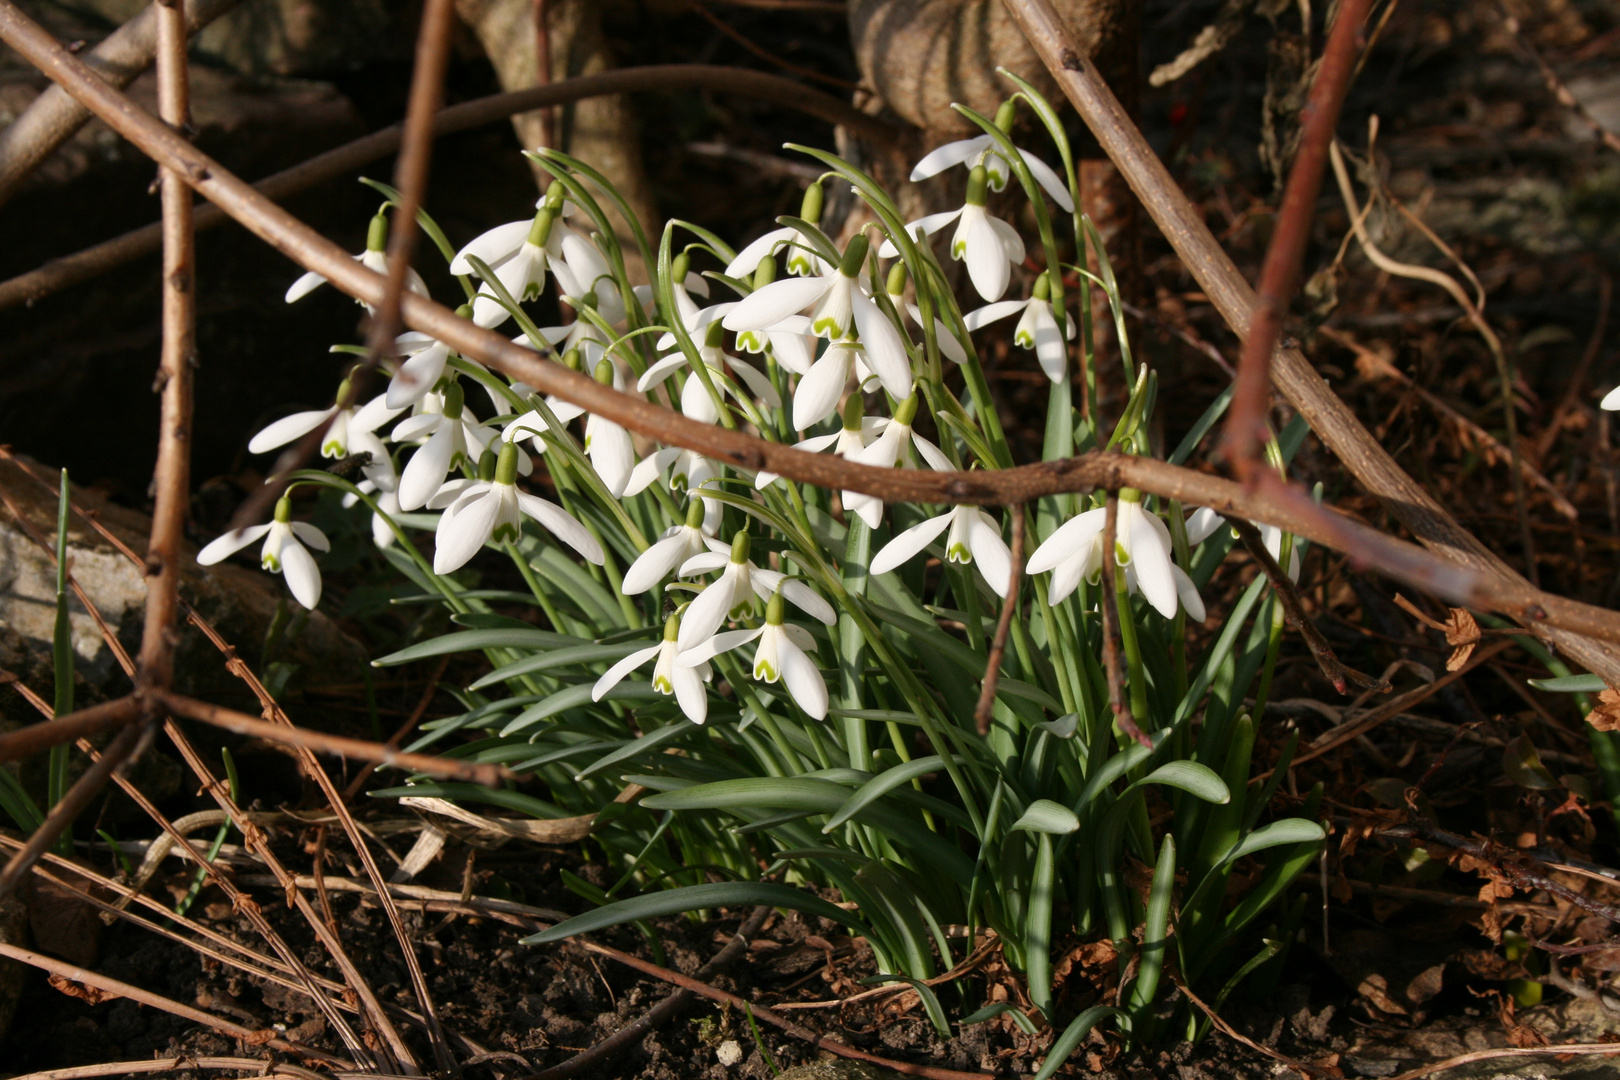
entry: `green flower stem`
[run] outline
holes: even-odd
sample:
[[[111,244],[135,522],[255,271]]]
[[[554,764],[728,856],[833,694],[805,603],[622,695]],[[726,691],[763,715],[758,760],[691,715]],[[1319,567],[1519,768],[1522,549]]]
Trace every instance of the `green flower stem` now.
[[[1121,568],[1115,575],[1117,606],[1120,613],[1120,631],[1122,647],[1127,659],[1129,678],[1130,707],[1135,718],[1145,732],[1150,728],[1145,672],[1139,639],[1126,582],[1126,576]],[[1105,553],[1106,558],[1113,553]]]
[[[788,739],[772,713],[762,705],[751,683],[751,672],[747,672],[733,654],[727,653],[715,657],[716,664],[739,697],[767,731],[791,775],[803,775],[806,763],[797,749]]]
[[[512,541],[505,541],[503,548],[516,566],[540,606],[556,632],[564,634],[568,633],[560,614],[550,599],[529,563]]]

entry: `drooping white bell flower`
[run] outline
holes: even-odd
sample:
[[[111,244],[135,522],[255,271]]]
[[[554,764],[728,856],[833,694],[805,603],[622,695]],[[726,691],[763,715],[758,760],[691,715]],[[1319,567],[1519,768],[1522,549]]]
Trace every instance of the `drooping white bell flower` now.
[[[1175,618],[1179,603],[1186,605],[1190,619],[1202,622],[1205,609],[1188,575],[1172,563],[1172,543],[1167,525],[1141,505],[1142,494],[1135,489],[1122,488],[1118,496],[1115,545],[1115,563],[1127,573],[1127,588],[1134,587],[1166,618]],[[1031,554],[1025,569],[1030,574],[1053,572],[1048,591],[1049,604],[1061,603],[1083,580],[1094,582],[1101,576],[1106,508],[1094,508],[1074,517],[1059,528]]]
[[[633,440],[629,432],[619,424],[598,413],[588,413],[584,431],[583,450],[608,492],[616,498],[622,496],[629,482],[636,460]],[[598,383],[614,387],[619,380],[617,369],[611,360],[604,358],[598,362],[594,375]]]
[[[621,584],[621,592],[626,595],[636,595],[646,592],[693,557],[708,550],[707,540],[711,537],[704,530],[705,507],[701,499],[695,497],[688,500],[687,518],[684,524],[673,526],[636,558],[625,571]]]
[[[616,326],[624,322],[627,314],[624,301],[607,260],[595,243],[577,234],[565,236],[562,245],[562,259],[551,264],[564,300],[577,310],[583,307],[592,308],[609,326]]]
[[[783,682],[791,699],[808,715],[818,720],[825,719],[829,702],[828,690],[818,667],[807,654],[815,650],[814,637],[802,627],[785,623],[784,593],[779,589],[769,595],[765,623],[761,627],[713,634],[689,650],[683,650],[677,658],[676,666],[706,665],[715,656],[757,639],[752,675],[756,680],[770,684]]]
[[[530,517],[588,561],[600,565],[605,560],[601,545],[579,522],[559,506],[517,489],[516,482],[520,452],[514,442],[504,441],[490,478],[465,483],[455,500],[440,517],[435,536],[434,572],[445,575],[465,565],[487,542],[517,541],[521,531],[521,516]]]
[[[913,169],[909,180],[916,182],[929,178],[957,165],[986,168],[992,190],[1003,191],[1012,171],[1002,150],[990,134],[978,136],[945,144],[924,156]],[[1066,184],[1043,160],[1020,148],[1018,152],[1037,182],[1066,213],[1074,210],[1073,200]],[[998,110],[995,120],[996,126],[1004,132],[1012,130],[1015,102],[1009,100]]]
[[[900,400],[912,394],[910,362],[901,334],[863,290],[860,275],[870,246],[863,233],[851,239],[840,266],[817,277],[777,280],[751,293],[726,314],[722,324],[733,331],[766,330],[813,305],[811,332],[831,340],[840,340],[858,334],[871,368],[889,394]]]
[[[886,291],[895,310],[907,312],[913,322],[920,328],[924,327],[923,316],[917,304],[906,302],[904,295],[907,282],[908,272],[904,262],[897,262],[890,269],[886,285]],[[961,343],[937,315],[934,319],[935,339],[941,353],[956,364],[966,364],[967,354]],[[887,251],[893,244],[887,241],[884,246]]]
[[[1202,507],[1195,510],[1186,520],[1187,537],[1189,546],[1195,546],[1226,524],[1225,519],[1210,508]],[[1258,524],[1256,527],[1267,550],[1280,566],[1284,531],[1275,525]],[[1290,545],[1290,553],[1286,573],[1291,580],[1297,581],[1301,567],[1299,546],[1297,542]]]
[[[689,497],[700,498],[704,507],[703,531],[712,535],[719,526],[724,507],[720,499],[700,494],[703,488],[712,487],[721,474],[722,466],[713,459],[694,451],[677,447],[664,447],[646,456],[633,469],[622,497],[628,498],[639,494],[667,473],[666,481],[672,493],[687,493]]]
[[[780,254],[787,273],[798,276],[812,277],[827,273],[832,268],[816,251],[813,245],[796,227],[784,226],[765,234],[744,247],[726,267],[724,273],[729,277],[742,279],[753,275],[763,259]],[[823,190],[819,182],[813,182],[807,188],[801,204],[800,219],[812,225],[819,225],[824,198]]]
[[[764,601],[778,591],[812,617],[828,625],[836,623],[836,614],[830,605],[805,582],[787,578],[782,573],[757,567],[749,558],[750,538],[746,532],[738,532],[729,546],[713,538],[706,541],[710,550],[690,558],[677,570],[680,577],[689,577],[716,570],[722,570],[720,578],[707,586],[688,606],[680,633],[679,643],[683,653],[714,636],[727,619],[746,610],[755,595]]]
[[[1601,400],[1599,404],[1601,409],[1609,411],[1620,411],[1620,387],[1616,387],[1608,392]]]
[[[231,531],[215,539],[198,553],[197,560],[200,565],[213,565],[264,536],[264,541],[259,555],[262,569],[283,575],[293,596],[302,606],[312,610],[317,606],[322,592],[322,582],[318,567],[306,547],[325,553],[330,547],[328,540],[318,528],[307,523],[291,521],[290,501],[284,495],[276,504],[272,522]]]
[[[781,407],[781,400],[769,378],[757,369],[722,351],[723,327],[720,323],[711,323],[705,329],[703,343],[698,346],[698,354],[710,371],[723,374],[728,368],[751,395],[773,409]],[[689,418],[704,423],[718,423],[720,415],[714,398],[694,372],[687,379],[681,390],[680,400],[682,413]],[[639,392],[645,393],[664,382],[678,370],[690,370],[691,365],[684,351],[676,350],[649,366],[636,385]],[[728,391],[723,380],[716,387],[723,394]]]
[[[1037,278],[1029,300],[1008,300],[992,303],[964,315],[964,324],[971,332],[1016,313],[1022,313],[1014,331],[1014,343],[1023,348],[1033,350],[1043,371],[1052,382],[1060,382],[1067,367],[1068,355],[1065,339],[1073,340],[1077,333],[1074,319],[1065,319],[1065,333],[1060,331],[1053,313],[1048,273],[1043,271]]]
[[[368,455],[369,459],[362,467],[363,478],[355,485],[360,493],[375,495],[380,513],[373,512],[371,518],[372,536],[377,547],[384,548],[391,546],[396,536],[383,515],[395,516],[400,513],[397,496],[398,475],[392,458],[380,438],[372,431],[359,431],[351,427],[351,453]],[[341,505],[345,508],[351,508],[359,502],[359,496],[352,492],[344,495]]]
[[[382,402],[380,397],[357,409],[352,406],[340,408],[335,404],[327,409],[298,412],[272,422],[253,436],[248,445],[249,453],[264,453],[290,443],[319,428],[325,427],[320,448],[321,457],[339,459],[350,455],[351,430],[370,431],[404,409],[388,410],[384,402],[381,412],[373,407]],[[345,378],[337,393],[337,400],[341,401],[349,394],[350,382]],[[357,423],[357,415],[365,418]]]
[[[783,368],[800,375],[808,372],[814,352],[814,337],[811,333],[811,319],[802,315],[791,315],[765,328],[737,331],[736,347],[741,351],[753,354],[767,354],[775,358]],[[766,256],[756,267],[752,283],[755,292],[775,281],[775,260]],[[722,317],[736,307],[736,302],[706,308],[699,317]]]
[[[914,433],[912,426],[917,406],[915,398],[906,398],[897,408],[894,416],[871,443],[847,458],[853,462],[883,468],[913,469],[918,467],[912,453],[918,454],[929,467],[942,471],[952,471],[955,467],[937,446],[925,438]],[[871,528],[877,528],[882,520],[884,501],[873,496],[846,490],[841,497],[845,510],[858,516]]]
[[[396,346],[403,361],[390,380],[384,399],[386,407],[401,410],[417,402],[436,385],[442,376],[448,361],[450,348],[427,334],[417,331],[408,331],[396,337]]]
[[[1026,246],[1012,225],[989,215],[986,206],[988,183],[987,174],[981,165],[971,172],[965,204],[956,210],[929,215],[906,224],[907,234],[932,236],[954,222],[956,227],[951,244],[951,258],[966,263],[973,286],[986,301],[998,301],[1004,293],[1010,280],[1010,267],[1024,263]],[[899,254],[892,241],[887,241],[879,252],[883,257]]]
[[[532,220],[504,224],[482,234],[461,249],[450,263],[450,273],[458,275],[478,274],[469,257],[475,257],[485,263],[513,299],[521,303],[539,298],[552,259],[562,254],[562,243],[571,231],[559,221],[561,206],[542,199]],[[499,300],[490,285],[484,283],[473,301],[472,320],[480,327],[491,328],[502,324],[511,314]]]
[[[369,269],[385,276],[389,273],[386,251],[388,235],[388,220],[385,213],[379,212],[371,220],[368,230],[367,246],[365,251],[352,257]],[[289,287],[284,298],[286,303],[293,303],[323,284],[327,283],[327,278],[311,270],[302,275]],[[406,287],[411,291],[423,296],[428,296],[429,292],[424,281],[414,269],[406,268]],[[364,301],[359,301],[369,313],[374,313],[374,306]]]
[[[873,575],[887,574],[920,553],[943,532],[949,530],[945,546],[947,561],[962,564],[972,563],[997,595],[1005,597],[1010,582],[1011,568],[1010,550],[1002,537],[1000,527],[990,515],[977,506],[960,505],[943,514],[926,520],[901,532],[872,557],[869,570]]]
[[[793,448],[810,452],[819,452],[831,449],[835,456],[848,459],[871,443],[889,422],[885,417],[864,417],[863,412],[864,404],[860,395],[852,394],[845,401],[842,424],[838,432],[811,437],[793,444]],[[761,490],[779,478],[779,474],[761,470],[756,477],[756,487]]]
[[[458,382],[452,382],[445,390],[442,412],[424,412],[401,421],[394,429],[392,437],[395,442],[409,442],[427,435],[427,441],[412,456],[401,473],[398,492],[401,507],[408,512],[421,509],[438,490],[451,470],[476,461],[493,437],[493,432],[480,426],[464,404],[464,392]]]
[[[677,644],[681,615],[677,613],[666,622],[662,639],[658,644],[632,653],[613,665],[592,687],[592,701],[599,701],[633,671],[643,666],[650,660],[656,660],[651,682],[655,691],[666,696],[673,695],[687,718],[698,725],[706,722],[708,704],[705,683],[712,679],[712,667],[706,661],[685,665],[678,663],[679,650]]]

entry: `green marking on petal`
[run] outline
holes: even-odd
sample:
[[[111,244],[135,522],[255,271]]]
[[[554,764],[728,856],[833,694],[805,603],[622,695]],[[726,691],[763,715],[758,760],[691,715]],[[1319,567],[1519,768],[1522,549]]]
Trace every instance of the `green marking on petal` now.
[[[496,543],[503,543],[509,541],[517,541],[520,536],[520,529],[516,524],[504,523],[494,528],[493,538]]]
[[[947,554],[947,560],[951,562],[966,564],[972,561],[971,553],[966,545],[962,543],[948,545]]]
[[[652,682],[652,685],[656,692],[668,696],[674,694],[674,689],[671,680],[666,676],[655,676]]]
[[[266,553],[261,559],[261,565],[262,569],[272,572],[277,573],[281,572],[282,567],[279,561],[275,555]]]
[[[778,682],[779,674],[774,667],[765,661],[757,661],[753,672],[755,679],[770,683]]]

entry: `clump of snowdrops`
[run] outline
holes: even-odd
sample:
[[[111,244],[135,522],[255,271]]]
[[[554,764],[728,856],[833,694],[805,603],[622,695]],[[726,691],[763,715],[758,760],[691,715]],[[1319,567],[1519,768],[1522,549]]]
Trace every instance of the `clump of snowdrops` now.
[[[377,547],[419,593],[405,601],[446,605],[457,629],[377,660],[387,666],[460,651],[483,651],[492,670],[455,693],[464,711],[430,723],[412,748],[505,765],[533,781],[502,790],[417,780],[379,795],[434,795],[548,817],[597,812],[592,840],[617,880],[605,890],[565,874],[569,886],[599,906],[531,939],[545,941],[678,912],[765,903],[833,919],[868,941],[883,977],[912,983],[941,1033],[1006,1012],[1025,1031],[1053,1030],[1045,1076],[1105,1017],[1136,1039],[1198,1031],[1201,1014],[1166,1007],[1168,971],[1221,1001],[1243,977],[1274,970],[1298,927],[1305,898],[1267,915],[1320,847],[1317,790],[1293,817],[1266,820],[1297,735],[1263,785],[1249,784],[1256,732],[1280,642],[1282,615],[1263,577],[1215,622],[1198,595],[1233,543],[1215,515],[1131,490],[1119,491],[1117,543],[1106,553],[1101,495],[1056,496],[1024,508],[1031,547],[986,737],[973,720],[997,615],[1013,578],[1008,510],[893,504],[739,469],[646,438],[490,371],[421,333],[400,334],[382,394],[277,420],[249,444],[264,453],[323,427],[323,455],[364,462],[358,484],[318,469],[298,472],[269,523],[229,533],[202,550],[205,564],[261,541],[260,558],[307,608],[319,603],[324,534],[293,517],[300,487],[335,486],[369,518]],[[505,327],[542,356],[701,420],[871,465],[947,472],[1014,465],[976,350],[989,324],[1018,316],[1013,338],[1051,382],[1043,458],[1107,448],[1147,455],[1156,377],[1132,363],[1113,279],[1091,224],[1078,211],[1071,149],[1050,104],[1016,78],[1019,89],[993,120],[963,109],[984,134],[930,152],[913,175],[966,172],[964,205],[911,223],[862,171],[823,151],[792,146],[827,168],[796,216],[741,248],[698,226],[670,220],[655,245],[634,232],[652,286],[635,286],[604,206],[624,203],[589,165],[548,149],[529,155],[555,178],[535,212],[454,248],[428,217],[420,218],[466,292],[462,314],[484,327]],[[965,959],[963,928],[992,934],[1025,983],[1029,1008],[982,1005],[969,980],[924,984]],[[1118,417],[1076,411],[1079,382],[1096,402],[1089,297],[1107,293],[1131,395]],[[1110,1003],[1054,991],[1053,961],[1079,939],[1103,937],[1118,947],[1121,984]],[[1114,558],[1127,693],[1143,742],[1118,729],[1108,695],[1099,611],[1102,561]],[[824,185],[852,185],[875,221],[840,247],[820,227]],[[1030,110],[1054,142],[1061,172],[1009,140],[1019,108]],[[1026,198],[1039,236],[1031,275],[1024,238],[989,205],[1004,190]],[[525,591],[471,588],[468,572],[507,560]],[[395,193],[387,194],[360,260],[381,269]],[[1169,457],[1185,461],[1226,408],[1221,396]],[[572,318],[561,326],[537,326],[529,305],[551,291]],[[1297,574],[1299,548],[1271,530],[1272,553]],[[1281,469],[1303,433],[1294,426],[1270,447]],[[1070,225],[1077,266],[1060,260],[1056,221]],[[1253,884],[1233,903],[1226,881],[1241,860]],[[1154,867],[1145,891],[1124,878],[1129,859]],[[945,259],[965,263],[967,288],[952,291]],[[1207,626],[1199,656],[1188,654],[1188,624]],[[804,886],[834,886],[848,904],[831,904]],[[287,293],[292,302],[321,283],[309,274]],[[631,783],[651,791],[632,803],[613,801]]]

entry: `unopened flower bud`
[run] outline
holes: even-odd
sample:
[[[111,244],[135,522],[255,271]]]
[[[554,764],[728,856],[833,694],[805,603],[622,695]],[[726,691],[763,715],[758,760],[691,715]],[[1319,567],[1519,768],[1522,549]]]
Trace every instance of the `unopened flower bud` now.
[[[490,481],[495,478],[497,471],[497,456],[495,450],[491,447],[486,447],[480,455],[476,471],[477,478],[482,481]]]
[[[886,290],[890,296],[901,296],[905,290],[907,279],[907,270],[904,262],[896,262],[889,272],[886,284]]]
[[[561,359],[564,366],[571,370],[576,371],[582,370],[582,359],[580,351],[577,347],[568,349]]]
[[[609,360],[605,358],[598,361],[593,374],[596,381],[605,386],[611,386],[614,381],[614,364]]]
[[[1005,133],[1011,133],[1016,117],[1017,102],[1015,98],[1009,98],[999,106],[994,119],[995,126]]]
[[[673,284],[678,286],[683,284],[690,271],[690,256],[683,251],[673,257],[671,265],[671,279]]]

